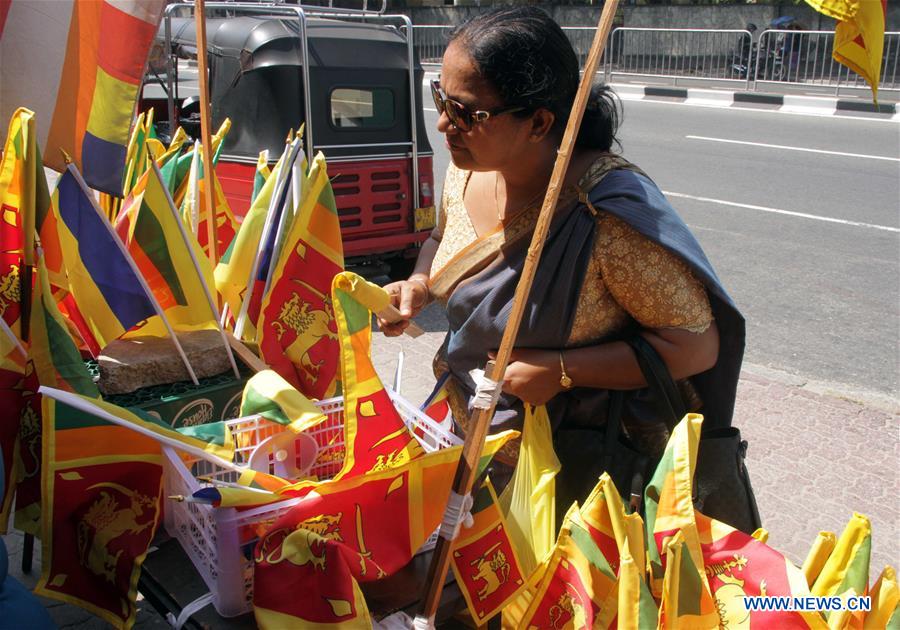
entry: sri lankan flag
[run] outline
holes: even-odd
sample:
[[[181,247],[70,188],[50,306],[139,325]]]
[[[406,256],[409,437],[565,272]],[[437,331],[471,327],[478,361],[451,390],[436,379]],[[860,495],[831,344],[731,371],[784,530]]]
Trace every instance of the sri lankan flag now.
[[[866,615],[863,626],[864,630],[873,630],[883,628],[888,628],[895,630],[900,626],[900,589],[894,569],[887,565],[870,590],[872,608]]]
[[[260,351],[263,359],[287,381],[310,398],[322,399],[334,396],[339,374],[339,343],[331,295],[332,278],[343,270],[343,253],[340,224],[323,154],[319,153],[314,159],[299,209],[294,218],[272,276],[269,292],[263,299],[258,327]]]
[[[213,279],[210,265],[191,234],[183,235],[176,217],[169,204],[164,187],[155,169],[150,168],[141,176],[124,205],[116,225],[117,232],[172,326],[177,330],[188,330],[215,327],[215,317],[203,289],[201,278],[191,257],[190,247],[193,252],[207,285],[212,293]],[[159,317],[155,315],[130,334],[163,336],[167,334]]]
[[[257,163],[256,170],[254,175],[253,186],[251,194],[251,204],[253,203],[271,174],[271,170],[268,165],[269,157],[269,150],[267,149],[260,152]]]
[[[341,353],[341,380],[344,393],[344,430],[346,450],[343,466],[335,479],[371,472],[398,465],[418,457],[424,452],[410,432],[392,403],[371,362],[371,327],[372,311],[381,311],[390,303],[386,291],[351,272],[343,272],[334,277],[332,296],[335,317],[337,321]]]
[[[835,31],[833,58],[863,77],[872,89],[873,99],[877,104],[877,92],[881,71],[885,32],[887,0],[806,0],[808,4],[818,11],[838,21]]]
[[[146,112],[139,113],[136,120],[126,149],[125,170],[123,177],[123,196],[128,196],[140,176],[148,168],[151,157],[147,144],[153,132],[153,124],[154,112],[152,108]]]
[[[240,313],[244,296],[248,287],[249,277],[253,262],[259,247],[269,206],[282,165],[286,158],[287,152],[278,161],[247,213],[235,237],[215,268],[215,280],[216,288],[227,304],[234,319]],[[242,336],[244,340],[256,340],[256,321],[251,318],[246,321]]]
[[[118,628],[130,628],[134,621],[138,579],[142,562],[159,523],[162,486],[162,461],[159,445],[152,439],[111,424],[44,395],[43,400],[43,468],[42,571],[35,593],[80,606]]]
[[[0,166],[0,208],[2,219],[0,226],[0,314],[16,336],[21,338],[23,332],[21,320],[20,286],[26,264],[31,265],[38,202],[41,195],[46,196],[46,184],[36,140],[35,114],[26,108],[19,108],[11,116]]]
[[[517,597],[525,586],[525,578],[514,547],[512,543],[492,485],[488,480],[475,495],[472,509],[473,525],[462,529],[453,544],[451,566],[474,621],[481,626],[503,609]]]
[[[194,234],[205,256],[209,259],[209,235],[206,199],[206,180],[204,175],[202,155],[203,148],[198,141],[194,147],[187,183],[187,187],[181,207],[183,224]],[[227,201],[214,168],[212,176],[214,193],[212,206],[215,218],[216,251],[218,259],[224,253],[236,234],[238,225]]]
[[[71,164],[57,182],[58,208],[58,232],[71,293],[79,309],[101,347],[118,338],[134,325],[155,315],[156,311],[151,299],[145,294],[141,283],[130,262],[122,252],[106,218],[96,209],[88,191],[82,186]]]
[[[575,503],[566,515],[557,543],[529,606],[523,617],[518,623],[518,627],[550,630],[563,627],[582,628],[606,627],[603,616],[609,617],[610,622],[614,615],[614,607],[610,610],[602,610],[604,602],[615,601],[616,576],[599,547],[593,539]]]
[[[811,587],[821,572],[825,564],[835,547],[836,543],[836,537],[833,532],[823,531],[818,534],[805,559],[801,567],[808,585]]]
[[[5,534],[13,497],[15,493],[16,483],[14,464],[19,446],[19,431],[21,414],[26,405],[27,401],[23,391],[28,360],[23,347],[4,321],[0,317],[0,374],[0,408],[4,409],[5,416],[0,425],[0,457],[2,457],[2,485],[0,491],[0,533]]]
[[[254,555],[254,609],[257,623],[264,629],[299,627],[371,627],[372,622],[358,584],[379,579],[402,568],[441,522],[462,446],[432,452],[393,468],[322,484],[295,507],[278,519],[257,545]],[[478,468],[483,470],[500,447],[517,433],[506,432],[488,438]]]
[[[185,199],[190,181],[189,176],[194,157],[194,147],[189,147],[185,153],[179,156],[175,162],[167,163],[167,165],[163,179],[169,185],[169,189],[172,194],[176,207],[181,208]],[[216,166],[224,140],[231,128],[231,120],[226,118],[212,137],[211,142],[213,147],[212,164]]]

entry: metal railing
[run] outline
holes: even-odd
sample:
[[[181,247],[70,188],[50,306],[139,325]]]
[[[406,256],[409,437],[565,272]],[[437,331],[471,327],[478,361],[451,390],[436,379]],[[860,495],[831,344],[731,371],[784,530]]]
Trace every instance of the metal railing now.
[[[832,59],[834,31],[764,30],[757,39],[749,31],[738,29],[670,29],[621,27],[612,30],[602,65],[605,78],[609,83],[615,75],[668,78],[676,85],[680,80],[695,79],[742,85],[747,91],[758,91],[774,83],[833,88],[836,96],[843,89],[869,89],[863,78]],[[416,25],[414,41],[421,63],[440,63],[452,26],[432,25]],[[900,32],[887,32],[885,38],[879,90],[883,92],[900,91]],[[595,27],[563,27],[583,65],[594,37]]]

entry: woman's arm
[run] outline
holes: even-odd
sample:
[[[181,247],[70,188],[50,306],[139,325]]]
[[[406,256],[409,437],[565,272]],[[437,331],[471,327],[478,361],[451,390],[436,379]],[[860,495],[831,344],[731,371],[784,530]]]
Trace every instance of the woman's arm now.
[[[575,386],[603,389],[630,390],[647,386],[633,351],[625,342],[611,342],[598,345],[562,350],[566,371]],[[713,321],[706,330],[699,333],[673,328],[644,330],[640,333],[654,348],[665,362],[675,380],[681,379],[706,371],[715,365],[719,348],[719,333]],[[560,385],[561,369],[558,350],[514,349],[504,377],[503,391],[534,405],[543,404],[565,389]]]
[[[391,297],[392,304],[398,308],[404,319],[394,323],[389,323],[379,318],[378,324],[383,333],[387,336],[400,336],[409,325],[410,319],[419,313],[428,303],[430,299],[428,284],[432,262],[441,240],[434,231],[422,245],[413,271],[408,280],[393,282],[384,287]]]

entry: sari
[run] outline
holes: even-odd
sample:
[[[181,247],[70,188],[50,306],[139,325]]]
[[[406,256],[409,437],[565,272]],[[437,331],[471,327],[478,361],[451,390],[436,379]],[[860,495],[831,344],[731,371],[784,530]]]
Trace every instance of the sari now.
[[[599,212],[617,217],[682,260],[706,289],[720,336],[719,358],[713,368],[690,379],[708,418],[703,430],[730,426],[744,345],[744,320],[719,280],[698,242],[656,185],[642,171],[619,156],[605,156],[590,169],[590,178],[573,189],[564,190],[551,224],[517,338],[515,347],[554,350],[567,348],[579,296],[597,233]],[[449,331],[435,361],[439,371],[450,372],[450,396],[456,419],[465,431],[475,387],[470,370],[484,367],[488,351],[497,349],[508,321],[516,286],[521,275],[539,207],[521,213],[502,229],[474,241],[449,260],[429,281],[432,294],[446,304]],[[546,404],[553,428],[597,427],[607,417],[610,391],[578,387],[560,393]],[[516,397],[501,394],[490,430],[521,429],[524,413],[523,405]],[[656,407],[648,390],[629,391],[630,417],[653,419]],[[636,334],[636,324],[616,332],[620,336],[594,340],[588,346]],[[513,452],[504,452],[510,462],[516,458]],[[626,427],[630,431],[640,432],[640,427]]]

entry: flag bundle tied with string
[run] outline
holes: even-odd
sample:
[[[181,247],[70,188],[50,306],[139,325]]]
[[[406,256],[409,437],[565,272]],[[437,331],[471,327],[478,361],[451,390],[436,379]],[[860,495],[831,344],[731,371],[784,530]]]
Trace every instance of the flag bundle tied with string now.
[[[88,184],[97,190],[122,195],[123,172],[133,113],[148,54],[165,6],[165,0],[106,0],[86,2],[63,0],[51,3],[11,0],[0,4],[0,70],[0,120],[10,116],[12,107],[23,104],[33,108],[46,123],[38,139],[48,165],[61,172],[66,167],[58,148],[68,152],[84,173]]]
[[[324,157],[320,152],[313,161],[303,189],[300,206],[297,210],[272,273],[269,291],[263,299],[258,328],[260,351],[263,359],[296,388],[311,398],[324,399],[334,395],[339,377],[339,351],[337,326],[331,301],[331,281],[343,268],[343,250],[339,219]]]
[[[877,94],[881,72],[884,44],[887,7],[887,0],[805,0],[817,11],[837,20],[833,50],[833,58],[863,77],[869,85],[873,94],[873,99],[877,104]]]

